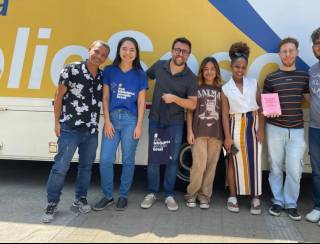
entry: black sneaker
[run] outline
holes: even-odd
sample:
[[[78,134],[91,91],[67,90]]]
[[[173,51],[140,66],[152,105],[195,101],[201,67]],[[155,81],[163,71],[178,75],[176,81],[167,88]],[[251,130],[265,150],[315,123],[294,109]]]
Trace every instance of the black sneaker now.
[[[127,198],[122,197],[121,196],[118,200],[116,207],[116,210],[119,211],[123,211],[127,208],[128,202]]]
[[[57,206],[59,206],[55,203],[49,203],[46,209],[45,208],[45,212],[43,216],[42,217],[41,222],[44,223],[51,223],[55,218],[55,216],[58,211]]]
[[[104,197],[94,206],[93,210],[96,211],[101,211],[114,204],[114,199],[112,198],[108,198]]]
[[[287,209],[287,212],[290,218],[295,221],[301,221],[302,219],[301,215],[299,214],[297,209],[295,208],[290,208],[292,209]]]
[[[282,207],[280,205],[274,204],[269,210],[269,214],[272,216],[278,217],[280,216],[282,211]]]

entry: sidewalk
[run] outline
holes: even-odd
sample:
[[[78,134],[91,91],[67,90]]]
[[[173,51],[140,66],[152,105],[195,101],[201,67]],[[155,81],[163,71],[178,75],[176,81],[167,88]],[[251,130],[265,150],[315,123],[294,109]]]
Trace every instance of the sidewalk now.
[[[138,206],[144,195],[145,180],[143,180],[144,170],[139,168],[136,179],[129,201],[129,206],[126,212],[115,212],[113,207],[101,212],[93,212],[86,215],[80,214],[70,207],[73,200],[73,173],[69,178],[59,207],[60,211],[55,222],[49,225],[44,225],[39,222],[45,206],[45,185],[49,167],[42,166],[34,170],[35,164],[16,168],[0,165],[0,242],[188,242],[306,242],[316,242],[320,240],[320,227],[314,224],[308,223],[305,220],[297,223],[290,220],[284,212],[280,218],[273,218],[268,215],[269,197],[265,196],[263,200],[263,215],[258,217],[249,215],[249,200],[241,199],[241,214],[232,214],[227,211],[225,205],[226,194],[220,190],[215,196],[212,208],[207,211],[196,209],[189,209],[184,205],[182,192],[177,195],[180,205],[180,211],[173,213],[168,212],[163,203],[159,201],[151,210],[143,210]],[[312,205],[310,194],[310,179],[305,179],[303,187],[301,209],[301,214],[305,215]],[[95,170],[93,183],[88,198],[89,202],[93,204],[101,197],[97,177],[97,170]]]

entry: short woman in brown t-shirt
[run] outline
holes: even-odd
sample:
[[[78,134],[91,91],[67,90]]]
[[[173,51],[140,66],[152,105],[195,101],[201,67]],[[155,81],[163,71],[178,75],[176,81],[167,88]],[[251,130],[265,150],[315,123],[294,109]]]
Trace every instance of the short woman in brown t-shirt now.
[[[198,200],[202,209],[209,209],[211,200],[213,184],[218,160],[219,160],[223,142],[223,132],[221,114],[221,89],[220,85],[221,81],[220,69],[216,59],[209,57],[204,59],[200,67],[199,76],[198,98],[196,110],[193,112],[189,110],[187,118],[188,132],[188,142],[192,145],[193,163],[191,174],[190,185],[188,186],[186,198],[186,203],[188,207],[193,208],[197,206],[197,200]]]

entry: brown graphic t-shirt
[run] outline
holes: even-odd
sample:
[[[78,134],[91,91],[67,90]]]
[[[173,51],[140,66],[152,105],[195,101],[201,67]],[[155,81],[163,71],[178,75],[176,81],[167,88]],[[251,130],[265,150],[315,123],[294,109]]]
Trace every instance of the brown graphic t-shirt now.
[[[197,107],[194,113],[193,124],[193,130],[195,138],[204,137],[213,137],[223,141],[224,137],[223,133],[222,120],[221,97],[221,88],[215,88],[212,86],[205,85],[201,85],[198,89],[198,100]]]

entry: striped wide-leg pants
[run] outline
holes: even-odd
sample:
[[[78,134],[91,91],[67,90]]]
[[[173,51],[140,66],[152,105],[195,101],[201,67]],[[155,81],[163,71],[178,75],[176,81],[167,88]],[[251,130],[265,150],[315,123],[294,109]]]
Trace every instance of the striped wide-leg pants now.
[[[262,145],[258,142],[256,133],[257,133],[259,122],[258,112],[250,112],[246,114],[236,114],[230,115],[231,127],[231,133],[234,141],[234,145],[238,148],[239,152],[233,156],[233,160],[235,171],[236,182],[237,190],[237,195],[245,195],[258,196],[262,195],[262,163],[261,161]]]

